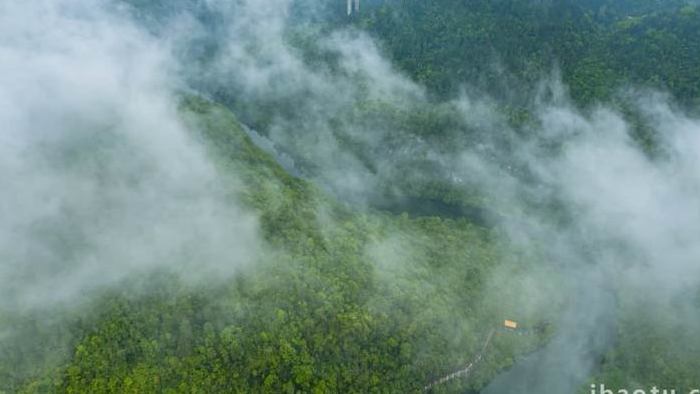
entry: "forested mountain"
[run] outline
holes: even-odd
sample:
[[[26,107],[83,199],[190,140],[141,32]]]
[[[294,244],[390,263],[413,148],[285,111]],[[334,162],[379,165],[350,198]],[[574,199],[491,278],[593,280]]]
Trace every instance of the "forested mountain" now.
[[[632,85],[660,88],[671,91],[681,100],[691,102],[698,97],[700,82],[696,71],[700,63],[700,52],[696,38],[700,32],[696,6],[683,1],[459,1],[426,2],[416,1],[387,1],[358,17],[357,23],[379,37],[397,64],[414,78],[424,83],[439,94],[451,94],[463,83],[470,83],[493,94],[519,97],[512,91],[530,88],[554,68],[558,68],[574,99],[585,104],[610,98],[619,88]]]
[[[72,317],[47,327],[35,322],[45,314],[14,317],[3,324],[21,329],[16,338],[3,344],[2,388],[11,392],[118,392],[237,392],[260,391],[358,392],[367,390],[416,391],[441,372],[466,361],[465,356],[475,351],[499,318],[513,312],[518,302],[514,292],[525,291],[518,283],[488,283],[489,272],[499,267],[516,277],[530,258],[506,259],[492,233],[463,219],[431,218],[354,213],[330,201],[312,185],[288,175],[267,154],[255,147],[229,111],[200,99],[188,98],[182,104],[182,113],[202,135],[222,171],[239,175],[246,185],[242,200],[260,214],[262,234],[276,251],[264,256],[255,270],[242,272],[234,281],[191,287],[167,270],[123,283],[93,302],[88,317]],[[482,370],[472,381],[459,386],[478,388],[517,354],[532,348],[548,334],[544,331],[534,336],[497,338]],[[540,324],[551,312],[534,305],[528,324]],[[59,369],[43,363],[47,346],[61,362]]]
[[[0,108],[0,184],[0,342],[0,393],[227,393],[231,392],[342,393],[590,393],[591,386],[625,390],[664,388],[686,392],[700,387],[697,328],[700,323],[700,210],[696,209],[700,187],[700,4],[687,0],[366,0],[348,16],[345,1],[279,0],[39,0],[0,5]]]

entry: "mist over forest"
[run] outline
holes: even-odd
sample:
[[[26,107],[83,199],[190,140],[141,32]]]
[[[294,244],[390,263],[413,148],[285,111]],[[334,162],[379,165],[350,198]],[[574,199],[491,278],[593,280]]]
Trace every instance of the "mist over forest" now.
[[[532,394],[666,392],[688,393],[700,387],[700,3],[695,0],[335,0],[37,0],[0,2],[0,393],[435,393]]]

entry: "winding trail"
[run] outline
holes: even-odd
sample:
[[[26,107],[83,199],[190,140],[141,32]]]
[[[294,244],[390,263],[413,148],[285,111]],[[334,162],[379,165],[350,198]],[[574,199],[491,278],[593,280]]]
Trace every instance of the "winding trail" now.
[[[444,376],[430,383],[424,387],[424,391],[430,391],[434,387],[445,383],[451,380],[462,377],[468,377],[472,371],[475,366],[482,360],[484,354],[488,348],[493,337],[496,332],[496,328],[493,328],[489,333],[485,342],[481,350],[472,361],[463,368],[452,373]]]

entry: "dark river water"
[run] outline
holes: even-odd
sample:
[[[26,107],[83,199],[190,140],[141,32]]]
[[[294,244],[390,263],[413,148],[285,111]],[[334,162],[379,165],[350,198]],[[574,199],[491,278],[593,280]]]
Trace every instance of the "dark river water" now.
[[[557,336],[549,343],[542,348],[519,361],[511,368],[500,374],[480,393],[483,394],[572,394],[584,387],[598,370],[605,354],[614,344],[616,335],[615,316],[615,297],[613,292],[596,285],[584,285],[589,283],[584,276],[575,292],[576,296],[561,321]]]

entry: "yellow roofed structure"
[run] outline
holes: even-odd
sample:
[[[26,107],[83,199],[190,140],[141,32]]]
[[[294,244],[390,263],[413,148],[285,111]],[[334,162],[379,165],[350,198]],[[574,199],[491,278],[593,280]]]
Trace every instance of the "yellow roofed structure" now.
[[[514,321],[510,320],[506,320],[504,321],[504,325],[506,328],[513,329],[517,329],[518,325],[518,323]]]

